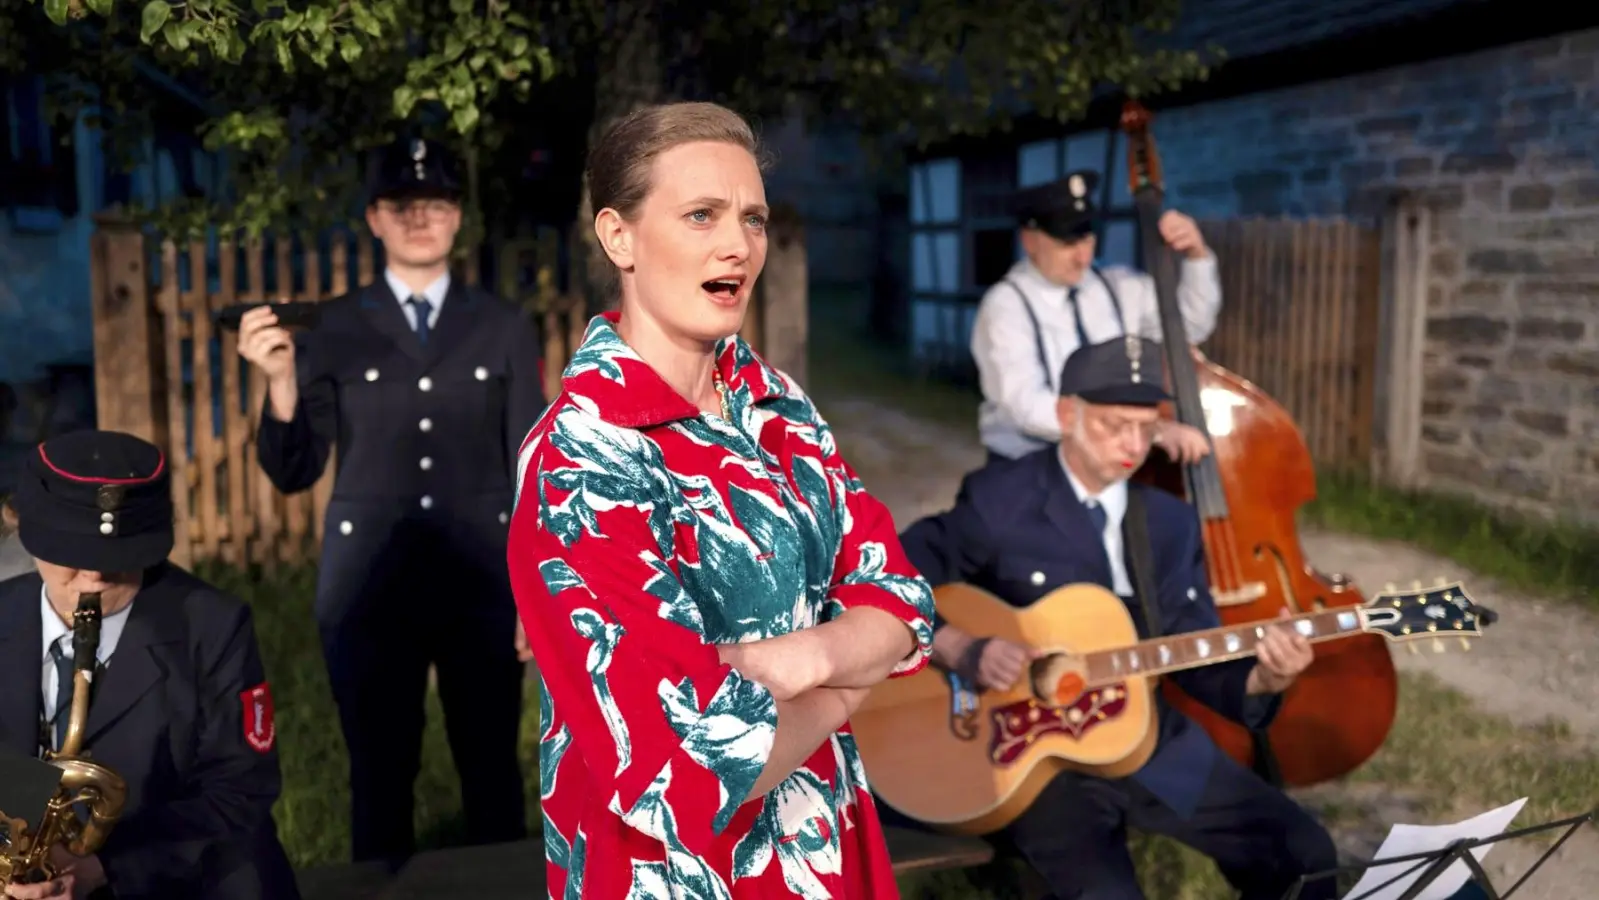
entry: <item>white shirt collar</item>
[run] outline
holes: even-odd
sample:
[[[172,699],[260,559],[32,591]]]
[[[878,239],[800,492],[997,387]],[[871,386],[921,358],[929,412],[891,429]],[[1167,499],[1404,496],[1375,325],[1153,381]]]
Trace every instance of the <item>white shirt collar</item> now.
[[[430,302],[433,313],[441,309],[448,292],[451,282],[450,272],[446,271],[422,291],[421,295]],[[385,268],[385,279],[397,301],[403,306],[414,293],[391,269]]]
[[[66,635],[71,635],[71,629],[59,616],[50,602],[46,588],[41,586],[42,645],[41,650],[43,661],[50,662],[50,646]],[[99,646],[96,655],[101,664],[107,661],[114,651],[128,620],[133,603],[108,616],[102,618]],[[70,639],[62,642],[61,649],[67,658],[73,657],[73,647]]]
[[[1057,459],[1078,499],[1087,506],[1100,505],[1105,509],[1107,516],[1107,527],[1119,529],[1127,507],[1127,497],[1128,485],[1125,479],[1114,482],[1096,495],[1090,493],[1067,464],[1062,452],[1057,452]]]

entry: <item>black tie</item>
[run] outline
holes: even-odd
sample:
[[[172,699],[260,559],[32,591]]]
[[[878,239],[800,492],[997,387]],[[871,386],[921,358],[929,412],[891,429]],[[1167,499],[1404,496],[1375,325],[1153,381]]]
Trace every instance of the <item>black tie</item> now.
[[[51,644],[50,653],[55,664],[57,679],[57,698],[52,719],[55,739],[52,749],[59,750],[64,743],[74,691],[74,673],[73,660],[65,655],[61,645],[70,637],[64,636]]]
[[[1088,501],[1086,505],[1088,514],[1094,525],[1096,533],[1103,540],[1104,534],[1108,520],[1107,514],[1103,506],[1096,501]]]
[[[426,345],[430,328],[429,318],[432,310],[432,303],[423,296],[413,296],[406,302],[413,308],[416,318],[415,329],[421,344]]]

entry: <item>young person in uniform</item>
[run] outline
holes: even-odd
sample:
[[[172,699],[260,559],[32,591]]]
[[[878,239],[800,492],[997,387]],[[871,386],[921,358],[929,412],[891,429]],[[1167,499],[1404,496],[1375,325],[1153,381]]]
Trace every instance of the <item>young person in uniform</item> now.
[[[1142,639],[1221,626],[1209,591],[1198,519],[1192,507],[1168,493],[1127,480],[1146,458],[1158,425],[1157,403],[1170,399],[1163,388],[1160,346],[1146,339],[1114,338],[1073,352],[1059,374],[1056,413],[1061,443],[979,469],[964,480],[952,510],[917,521],[901,534],[911,563],[934,585],[964,581],[1021,608],[1065,585],[1093,582],[1122,597]],[[1048,884],[1055,900],[1142,900],[1126,844],[1128,827],[1168,835],[1212,857],[1244,900],[1279,900],[1301,875],[1330,870],[1338,863],[1333,842],[1323,827],[1292,799],[1222,753],[1199,726],[1157,698],[1158,744],[1146,766],[1126,778],[1110,780],[1072,772],[1058,774],[1005,834]],[[1254,660],[1246,658],[1187,670],[1170,676],[1192,697],[1245,726],[1265,728],[1279,708],[1281,695],[1314,659],[1311,644],[1283,626],[1270,626]],[[957,674],[975,689],[1008,689],[1028,671],[1033,649],[937,622],[932,663]],[[1332,878],[1306,884],[1300,895],[1307,900],[1336,897]],[[1139,587],[1139,553],[1148,561],[1150,588]]]
[[[831,430],[799,386],[737,337],[766,258],[768,209],[752,129],[735,113],[710,103],[650,106],[620,120],[591,151],[588,166],[596,238],[619,274],[620,310],[595,319],[563,375],[563,391],[523,445],[508,560],[517,601],[543,677],[541,773],[549,893],[592,900],[671,896],[891,900],[898,895],[883,833],[846,720],[873,684],[922,667],[931,637],[930,592],[902,557],[888,510],[866,491],[835,445]]]
[[[973,326],[971,349],[978,372],[983,399],[979,411],[979,430],[990,460],[1017,458],[1061,440],[1055,409],[1061,365],[1076,349],[1130,333],[1159,339],[1161,331],[1154,281],[1149,275],[1124,266],[1095,266],[1098,174],[1079,170],[1059,180],[1025,189],[1014,200],[1024,258],[1015,263],[1005,278],[984,292]],[[1193,219],[1175,210],[1167,210],[1158,222],[1163,241],[1183,257],[1177,295],[1189,343],[1201,343],[1212,333],[1222,301],[1216,261]],[[1166,419],[1155,431],[1156,444],[1179,461],[1192,461],[1210,450],[1199,430]]]
[[[291,338],[268,306],[249,311],[241,322],[237,351],[265,375],[269,389],[257,436],[258,459],[271,481],[285,494],[307,490],[317,482],[336,448],[338,465],[321,548],[315,616],[350,758],[352,850],[355,860],[381,859],[396,867],[414,851],[414,784],[419,768],[429,666],[434,666],[452,755],[460,778],[467,839],[475,844],[519,840],[527,834],[518,741],[524,673],[515,609],[504,565],[516,449],[543,409],[540,341],[528,314],[502,299],[451,277],[449,259],[462,218],[455,167],[440,145],[416,139],[392,147],[375,174],[366,222],[385,247],[386,268],[380,281],[323,304],[318,326]]]
[[[61,897],[133,900],[294,900],[299,896],[271,814],[281,788],[272,694],[258,649],[250,607],[166,561],[174,542],[172,486],[161,450],[137,438],[117,432],[81,431],[52,438],[27,455],[16,493],[4,506],[5,521],[34,561],[35,570],[0,583],[0,746],[32,756],[61,749],[75,685],[72,616],[83,593],[100,593],[102,621],[83,751],[127,782],[126,803],[103,848],[79,859],[58,846],[51,861],[64,872],[54,881],[5,887],[11,898]]]

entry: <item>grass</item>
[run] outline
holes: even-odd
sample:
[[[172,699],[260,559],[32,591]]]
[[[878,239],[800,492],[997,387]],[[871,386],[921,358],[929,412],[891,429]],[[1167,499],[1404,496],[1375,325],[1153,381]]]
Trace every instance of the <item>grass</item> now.
[[[281,840],[297,869],[349,860],[349,804],[347,756],[322,658],[312,611],[316,572],[310,565],[285,567],[268,573],[244,571],[223,565],[201,564],[196,574],[251,603],[266,671],[273,687],[284,789],[274,810]],[[417,780],[415,821],[422,850],[458,844],[463,834],[458,787],[437,695],[429,690],[421,769]],[[521,786],[527,795],[531,829],[541,827],[536,776],[538,695],[530,690],[525,694],[521,745],[528,775]]]
[[[1522,795],[1531,798],[1523,820],[1546,819],[1590,808],[1599,794],[1599,759],[1560,725],[1526,729],[1475,711],[1464,697],[1432,678],[1404,675],[1398,720],[1386,747],[1349,781],[1355,787],[1375,785],[1412,794],[1426,817],[1474,813]],[[300,867],[344,861],[348,856],[348,803],[346,759],[311,617],[315,570],[304,566],[266,574],[202,565],[200,575],[252,602],[276,701],[285,789],[274,813],[292,861]],[[1325,477],[1307,522],[1377,537],[1405,539],[1458,560],[1479,574],[1537,590],[1594,600],[1593,585],[1599,584],[1599,536],[1579,529],[1492,516],[1469,502],[1417,493],[1401,493],[1350,478]],[[976,395],[968,390],[923,382],[892,356],[860,336],[848,298],[818,298],[811,331],[814,346],[807,386],[824,412],[838,398],[867,398],[974,435]],[[421,774],[416,785],[418,834],[424,847],[450,846],[461,837],[459,797],[437,698],[430,695]],[[1207,859],[1170,841],[1135,835],[1134,846],[1148,895],[1179,900],[1207,900],[1232,896]],[[1000,864],[975,873],[924,877],[906,881],[906,898],[1011,897],[1016,868]],[[537,697],[530,692],[525,701],[522,742],[531,829],[538,831],[536,760]],[[1362,810],[1334,803],[1325,812],[1336,820],[1361,817]]]

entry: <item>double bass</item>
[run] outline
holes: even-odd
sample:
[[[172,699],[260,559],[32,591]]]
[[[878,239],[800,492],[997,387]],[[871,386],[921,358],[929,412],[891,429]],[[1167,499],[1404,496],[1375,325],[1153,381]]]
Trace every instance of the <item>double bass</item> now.
[[[1152,115],[1135,100],[1125,103],[1120,124],[1126,136],[1129,180],[1137,214],[1144,262],[1155,282],[1160,326],[1175,419],[1206,434],[1213,452],[1195,463],[1177,464],[1155,454],[1134,477],[1182,496],[1194,505],[1202,526],[1209,580],[1222,623],[1232,625],[1276,619],[1284,607],[1294,616],[1329,608],[1363,606],[1363,594],[1346,577],[1325,575],[1307,563],[1299,538],[1295,512],[1315,497],[1315,473],[1306,442],[1291,415],[1256,385],[1207,359],[1188,343],[1176,295],[1172,258],[1158,231],[1164,195],[1159,161],[1149,129]],[[1284,786],[1306,786],[1338,778],[1365,763],[1386,741],[1397,707],[1397,677],[1388,646],[1380,636],[1365,635],[1317,648],[1314,661],[1285,694],[1280,711],[1264,734],[1254,733],[1185,695],[1169,678],[1161,686],[1169,702],[1202,726],[1231,758]]]

